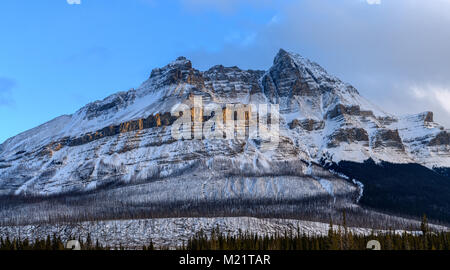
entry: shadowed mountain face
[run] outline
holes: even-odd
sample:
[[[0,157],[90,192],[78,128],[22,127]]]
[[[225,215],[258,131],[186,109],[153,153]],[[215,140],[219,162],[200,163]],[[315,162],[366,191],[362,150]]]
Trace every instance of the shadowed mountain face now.
[[[276,56],[272,67],[266,71],[244,70],[234,67],[215,66],[206,71],[196,70],[188,59],[181,57],[164,67],[153,70],[149,78],[139,88],[118,93],[87,105],[71,115],[65,115],[9,139],[0,146],[0,195],[23,194],[45,195],[62,193],[92,191],[104,186],[144,184],[149,188],[145,197],[154,202],[182,200],[257,199],[295,199],[319,196],[347,196],[353,200],[361,187],[340,175],[328,171],[324,165],[343,161],[362,162],[368,159],[393,163],[416,163],[428,168],[450,168],[449,131],[433,121],[433,114],[429,112],[402,117],[387,114],[363,98],[354,87],[329,74],[319,65],[296,54],[280,50]],[[175,140],[171,134],[171,128],[178,116],[171,114],[172,106],[189,100],[194,95],[201,96],[203,104],[278,104],[280,109],[279,146],[271,151],[264,151],[258,141],[251,139],[209,139]],[[204,120],[213,115],[203,115]]]

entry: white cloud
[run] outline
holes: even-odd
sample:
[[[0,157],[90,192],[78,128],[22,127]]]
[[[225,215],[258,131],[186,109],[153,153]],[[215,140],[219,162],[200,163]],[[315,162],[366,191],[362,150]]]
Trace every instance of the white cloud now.
[[[381,0],[366,0],[366,2],[370,5],[380,5],[381,4]]]
[[[421,99],[423,99],[440,105],[442,109],[449,113],[450,113],[450,89],[445,88],[440,86],[436,86],[431,85],[424,87],[420,87],[416,86],[412,87],[413,92],[416,98]]]
[[[182,5],[188,10],[192,12],[215,10],[229,15],[234,13],[242,7],[248,5],[254,8],[269,7],[273,5],[277,1],[271,0],[181,0]]]
[[[435,97],[437,100],[446,111],[450,113],[450,90],[443,90],[445,91],[441,91],[435,92]]]
[[[268,24],[270,25],[272,24],[276,24],[280,22],[280,20],[279,15],[274,15],[271,19]]]
[[[67,3],[71,5],[75,4],[80,5],[81,4],[81,0],[67,0]]]

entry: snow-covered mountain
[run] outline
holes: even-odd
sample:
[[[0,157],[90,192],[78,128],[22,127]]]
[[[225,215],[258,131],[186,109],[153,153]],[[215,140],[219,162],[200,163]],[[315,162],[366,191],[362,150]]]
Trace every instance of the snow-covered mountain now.
[[[358,192],[359,186],[318,166],[322,162],[338,162],[342,160],[361,162],[368,159],[398,163],[417,163],[429,167],[450,167],[450,131],[433,121],[433,113],[429,112],[403,117],[388,114],[362,97],[354,87],[329,74],[321,67],[297,54],[279,50],[272,67],[268,71],[245,70],[217,65],[204,72],[193,68],[190,61],[182,56],[164,67],[153,70],[149,79],[136,89],[117,93],[102,100],[90,103],[71,115],[64,115],[9,139],[0,146],[0,194],[51,194],[74,191],[85,191],[116,183],[151,183],[150,196],[163,200],[178,198],[193,199],[203,198],[256,197],[296,198],[313,194],[333,194]],[[177,118],[170,113],[173,105],[187,100],[193,95],[202,95],[203,103],[234,104],[280,104],[280,141],[277,149],[263,152],[254,140],[175,140],[171,135],[171,126]]]

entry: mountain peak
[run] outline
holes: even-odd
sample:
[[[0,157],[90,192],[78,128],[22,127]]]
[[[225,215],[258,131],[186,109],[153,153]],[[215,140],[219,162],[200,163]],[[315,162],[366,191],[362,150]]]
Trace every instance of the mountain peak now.
[[[281,48],[280,49],[276,55],[274,59],[273,64],[276,65],[280,63],[285,63],[292,64],[294,63],[293,54],[292,54]]]
[[[192,68],[192,64],[190,60],[183,56],[178,56],[175,61],[172,61],[169,65],[177,66],[181,65],[182,66],[186,66],[190,68]]]
[[[309,60],[301,55],[297,53],[287,51],[281,48],[280,49],[275,57],[273,62],[274,66],[280,66],[298,69],[305,69],[310,72],[315,73],[319,76],[320,75],[327,75],[327,72],[318,64]]]
[[[180,82],[197,83],[201,82],[201,73],[197,70],[193,68],[190,60],[183,56],[180,56],[165,66],[161,68],[156,68],[152,70],[149,82],[156,83],[152,86],[158,87],[166,85],[176,84]]]
[[[321,92],[322,83],[327,81],[332,82],[336,81],[329,76],[323,68],[298,54],[289,52],[281,48],[274,59],[273,65],[264,77],[262,81],[265,93],[272,102],[283,103],[279,98],[285,98],[287,103],[280,107],[291,107],[293,101],[294,102],[293,96],[318,96]]]
[[[169,72],[172,70],[188,70],[192,69],[192,64],[190,60],[183,56],[180,56],[176,58],[176,59],[165,66],[161,68],[156,68],[152,70],[150,77],[151,78],[155,77],[162,74],[163,73]]]
[[[189,70],[187,69],[192,69],[192,63],[190,60],[183,56],[179,56],[173,61],[168,64],[164,67],[161,69],[184,69]]]

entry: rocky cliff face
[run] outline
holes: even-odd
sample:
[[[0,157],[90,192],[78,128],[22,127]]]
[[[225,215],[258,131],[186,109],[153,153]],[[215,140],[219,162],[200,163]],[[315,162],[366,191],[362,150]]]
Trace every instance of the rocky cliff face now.
[[[397,163],[419,163],[428,167],[450,167],[449,132],[433,121],[432,112],[403,117],[387,114],[361,97],[355,88],[330,75],[320,66],[296,54],[280,50],[274,60],[273,66],[267,71],[242,70],[237,67],[215,66],[206,71],[196,70],[186,58],[180,57],[165,67],[154,69],[149,78],[139,88],[115,94],[103,100],[90,103],[72,115],[65,115],[9,139],[0,146],[0,194],[19,194],[23,193],[44,194],[90,190],[114,183],[152,183],[153,190],[176,189],[173,185],[188,177],[192,188],[186,188],[187,198],[223,198],[248,196],[285,197],[294,198],[315,194],[334,194],[356,192],[358,187],[314,164],[320,161],[363,161],[369,158]],[[280,141],[276,150],[263,152],[257,141],[250,139],[216,140],[175,140],[171,135],[171,127],[178,117],[171,114],[172,105],[191,99],[193,95],[201,96],[204,105],[214,102],[220,104],[280,104]],[[162,200],[176,199],[173,194],[165,192],[164,196],[151,193]]]

